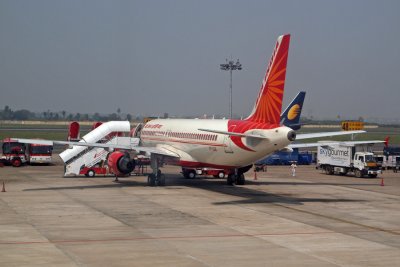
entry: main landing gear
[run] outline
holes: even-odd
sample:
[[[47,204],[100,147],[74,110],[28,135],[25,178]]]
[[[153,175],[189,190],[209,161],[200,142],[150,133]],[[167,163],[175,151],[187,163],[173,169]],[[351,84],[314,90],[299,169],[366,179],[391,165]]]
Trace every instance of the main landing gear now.
[[[248,171],[252,168],[253,165],[249,165],[247,166],[235,169],[234,168],[234,172],[229,174],[227,178],[227,184],[230,185],[235,185],[233,184],[240,185],[244,185],[245,183],[245,178],[244,173]]]
[[[245,183],[245,178],[244,174],[237,169],[235,169],[234,173],[229,174],[227,178],[227,184],[230,185],[235,185],[233,184],[240,185],[244,185]]]
[[[151,157],[151,167],[153,171],[153,173],[149,175],[148,176],[147,185],[150,186],[165,186],[165,175],[161,173],[161,171],[159,168],[161,164],[162,166],[162,156],[152,154]]]

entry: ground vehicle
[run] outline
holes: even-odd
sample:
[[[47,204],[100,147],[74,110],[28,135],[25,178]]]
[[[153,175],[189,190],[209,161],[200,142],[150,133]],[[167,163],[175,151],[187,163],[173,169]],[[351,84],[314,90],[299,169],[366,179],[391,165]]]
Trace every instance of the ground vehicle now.
[[[85,175],[87,177],[94,177],[96,175],[102,175],[104,176],[108,174],[108,168],[104,167],[83,167],[80,172],[79,174]]]
[[[52,161],[52,154],[53,146],[48,145],[36,144],[30,144],[28,147],[28,162],[31,164],[50,164]]]
[[[392,169],[395,173],[396,172],[400,169],[400,156],[398,155],[387,155],[389,156],[383,155],[376,155],[375,158],[376,161],[378,166],[382,168],[382,170],[388,169]]]
[[[221,178],[221,179],[225,178],[226,175],[229,175],[229,173],[222,169],[206,168],[191,169],[189,168],[182,168],[182,173],[185,178],[189,178],[192,179],[196,178],[197,175],[211,175],[216,178]]]
[[[373,153],[369,152],[360,151],[356,152],[358,146],[345,146],[338,144],[337,145],[321,146],[318,147],[317,161],[318,167],[324,170],[327,174],[331,175],[335,173],[341,175],[345,175],[349,172],[353,172],[356,177],[362,177],[367,174],[369,177],[374,178],[381,173],[381,171],[376,162]]]
[[[303,152],[299,152],[299,148],[294,148],[293,151],[289,152],[285,151],[280,151],[276,152],[269,156],[263,159],[256,162],[255,164],[256,166],[265,165],[291,165],[293,161],[294,162],[295,162],[299,165],[308,165],[312,163],[313,156],[312,153],[311,153],[307,151]]]
[[[385,155],[374,155],[374,158],[376,162],[378,167],[379,167],[383,170],[385,170],[387,166],[387,162],[386,157]]]
[[[397,172],[400,168],[400,156],[398,155],[390,155],[387,157],[386,166],[389,169],[393,169],[394,172]]]
[[[27,145],[20,143],[9,138],[7,138],[3,140],[2,151],[3,149],[3,155],[1,158],[2,163],[6,165],[11,165],[15,167],[19,167],[23,164],[24,164],[28,162],[28,157],[26,153],[27,148],[26,150]]]
[[[25,144],[21,143],[9,138],[3,139],[2,151],[3,149],[3,155],[0,160],[3,164],[7,165],[11,165],[15,167],[19,167],[23,164],[29,163],[30,164],[34,164],[43,163],[47,164],[51,163],[52,159],[52,154],[53,146],[49,145],[35,144]]]

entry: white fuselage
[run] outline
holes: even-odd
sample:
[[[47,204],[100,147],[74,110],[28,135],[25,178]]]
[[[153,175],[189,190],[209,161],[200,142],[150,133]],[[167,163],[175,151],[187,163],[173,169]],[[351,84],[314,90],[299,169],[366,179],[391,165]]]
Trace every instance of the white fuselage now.
[[[207,166],[225,168],[234,168],[247,166],[273,152],[283,148],[292,142],[288,138],[288,133],[293,130],[285,126],[268,129],[249,129],[242,134],[252,134],[265,137],[265,139],[248,137],[236,137],[237,141],[233,141],[230,135],[201,131],[197,129],[211,129],[217,131],[234,131],[235,126],[233,122],[228,120],[188,119],[158,119],[148,122],[143,128],[141,134],[142,146],[153,146],[169,150],[179,155],[180,161],[177,163],[182,166],[191,167],[205,167]],[[231,129],[227,129],[229,124]],[[238,145],[239,142],[243,143]]]

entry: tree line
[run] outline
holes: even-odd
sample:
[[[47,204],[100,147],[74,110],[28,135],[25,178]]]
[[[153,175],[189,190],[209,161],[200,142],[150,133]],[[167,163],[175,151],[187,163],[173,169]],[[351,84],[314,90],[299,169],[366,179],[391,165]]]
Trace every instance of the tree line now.
[[[56,112],[48,110],[41,112],[33,112],[26,109],[12,110],[7,104],[4,109],[0,110],[0,120],[39,120],[62,121],[74,121],[72,120],[81,121],[102,121],[121,120],[125,120],[132,121],[133,117],[131,114],[122,114],[120,108],[118,108],[116,113],[107,114],[93,113],[95,114],[81,113],[70,113],[66,111],[62,111]],[[134,119],[140,120],[141,118],[138,117]]]

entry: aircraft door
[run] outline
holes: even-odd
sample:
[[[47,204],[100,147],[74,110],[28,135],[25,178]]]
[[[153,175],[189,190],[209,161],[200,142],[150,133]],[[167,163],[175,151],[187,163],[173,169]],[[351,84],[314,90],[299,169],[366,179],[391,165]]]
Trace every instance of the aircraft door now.
[[[131,137],[141,138],[140,137],[141,130],[142,130],[144,125],[141,123],[139,123],[131,132]]]

